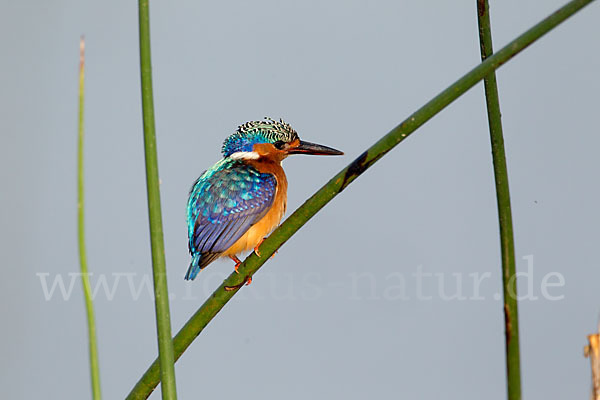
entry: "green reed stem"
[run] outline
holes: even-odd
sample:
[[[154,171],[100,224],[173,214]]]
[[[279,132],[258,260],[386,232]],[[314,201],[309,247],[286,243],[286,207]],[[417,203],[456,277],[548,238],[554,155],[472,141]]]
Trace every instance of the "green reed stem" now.
[[[171,328],[169,304],[169,295],[167,283],[161,208],[154,114],[150,39],[149,0],[139,0],[140,63],[145,157],[148,201],[153,273],[156,316],[160,372],[160,377],[162,384],[162,398],[172,400],[177,398],[176,391],[173,344],[171,336]]]
[[[506,367],[507,381],[507,394],[509,400],[521,400],[520,360],[517,291],[517,281],[515,273],[515,255],[509,186],[498,92],[495,72],[491,72],[484,79],[485,95],[487,107],[493,162],[500,232],[500,238],[504,302]],[[483,62],[493,54],[488,0],[477,0],[478,19],[481,57]]]
[[[92,293],[88,272],[85,239],[84,186],[84,98],[85,41],[82,35],[80,42],[79,84],[78,105],[78,157],[77,164],[78,174],[77,178],[78,182],[78,241],[80,268],[82,281],[88,328],[89,355],[92,395],[94,400],[101,400],[101,395],[99,366],[95,320]]]
[[[224,289],[243,284],[247,278],[253,275],[270,257],[285,242],[322,208],[368,168],[414,131],[496,69],[593,0],[573,0],[514,40],[473,69],[435,97],[374,144],[349,165],[336,175],[301,206],[260,245],[261,258],[253,252],[244,260],[239,269],[239,274],[233,273],[221,284],[179,331],[173,341],[177,360],[205,327],[233,296],[238,291]],[[126,399],[145,399],[150,395],[160,380],[159,363],[156,359],[130,392]]]

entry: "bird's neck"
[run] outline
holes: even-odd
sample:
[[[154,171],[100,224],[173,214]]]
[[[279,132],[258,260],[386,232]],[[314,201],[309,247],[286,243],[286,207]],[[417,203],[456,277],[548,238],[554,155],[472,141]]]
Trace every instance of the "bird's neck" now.
[[[277,181],[278,190],[281,188],[285,194],[287,190],[287,178],[279,160],[275,160],[265,157],[261,157],[256,160],[245,160],[244,162],[249,165],[253,167],[257,170],[262,173],[268,173],[274,175]]]
[[[265,157],[261,157],[255,160],[244,160],[244,163],[253,167],[262,173],[270,173],[276,175],[281,174],[285,175],[283,169],[281,165],[281,161],[275,160],[270,159]]]

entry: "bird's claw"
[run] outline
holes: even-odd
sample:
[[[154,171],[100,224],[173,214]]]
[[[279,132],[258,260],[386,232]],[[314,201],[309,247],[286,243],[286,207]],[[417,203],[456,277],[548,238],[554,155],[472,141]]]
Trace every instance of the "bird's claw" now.
[[[252,281],[252,277],[250,276],[246,276],[245,280],[241,283],[236,285],[230,286],[224,286],[224,289],[227,291],[232,291],[237,290],[244,286],[245,284],[246,286],[249,285]]]
[[[260,245],[263,243],[266,238],[262,238],[259,242],[254,248],[254,250],[255,254],[259,257],[261,257],[261,255],[259,249]]]
[[[233,260],[235,263],[234,268],[235,272],[239,274],[239,266],[240,266],[242,262],[237,256],[233,255],[234,256],[229,256],[231,260]]]

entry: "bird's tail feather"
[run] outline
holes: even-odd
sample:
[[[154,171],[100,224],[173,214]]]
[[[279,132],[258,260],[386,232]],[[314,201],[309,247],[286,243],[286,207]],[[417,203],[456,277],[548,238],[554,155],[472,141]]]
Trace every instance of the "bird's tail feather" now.
[[[203,269],[209,264],[221,255],[221,253],[202,253],[193,255],[192,260],[185,276],[184,280],[194,280],[197,275]]]

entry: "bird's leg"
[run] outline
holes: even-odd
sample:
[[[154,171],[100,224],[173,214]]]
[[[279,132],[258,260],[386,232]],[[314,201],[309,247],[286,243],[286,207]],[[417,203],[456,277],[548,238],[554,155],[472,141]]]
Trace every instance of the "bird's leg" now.
[[[260,245],[263,243],[266,238],[262,238],[258,244],[254,247],[254,250],[255,254],[259,257],[261,257],[259,250]],[[276,250],[270,258],[272,258],[270,259],[275,258],[274,257],[277,252]]]
[[[226,291],[231,291],[236,290],[242,287],[244,284],[248,285],[252,282],[252,278],[249,274],[242,283],[237,285],[231,286],[226,286],[224,287]],[[234,267],[236,273],[240,274],[239,273],[238,269],[242,262],[238,257],[234,255],[231,255],[228,257],[236,263]]]
[[[261,257],[259,250],[260,245],[263,243],[266,238],[263,237],[259,242],[254,248],[254,250],[255,254],[259,257]]]
[[[234,269],[236,273],[239,273],[238,269],[242,262],[238,257],[234,255],[230,255],[229,258],[235,262],[235,264]]]

